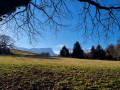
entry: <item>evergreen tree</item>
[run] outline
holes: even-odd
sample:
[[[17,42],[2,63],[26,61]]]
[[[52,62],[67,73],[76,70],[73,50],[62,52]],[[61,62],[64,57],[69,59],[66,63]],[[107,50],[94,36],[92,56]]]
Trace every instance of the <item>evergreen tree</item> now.
[[[96,50],[94,46],[92,46],[89,56],[90,59],[95,59],[96,57]]]
[[[82,50],[80,45],[79,42],[76,42],[74,45],[73,52],[72,56],[75,58],[83,58],[83,50]]]
[[[105,55],[106,57],[105,52],[99,44],[98,45],[96,48],[96,58],[99,59],[105,59]]]
[[[69,57],[69,51],[66,46],[62,46],[64,47],[60,50],[60,56],[63,57]]]
[[[101,47],[98,43],[98,46],[96,48],[96,58],[99,59],[100,59],[100,55]]]

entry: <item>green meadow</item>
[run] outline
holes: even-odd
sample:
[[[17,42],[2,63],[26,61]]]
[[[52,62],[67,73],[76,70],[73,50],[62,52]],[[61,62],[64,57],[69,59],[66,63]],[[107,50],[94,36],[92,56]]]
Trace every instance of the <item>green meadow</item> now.
[[[39,55],[31,54],[30,52],[28,56],[26,53],[21,53],[20,55],[16,55],[0,56],[0,89],[17,90],[36,90],[34,89],[41,90],[76,90],[93,89],[112,90],[120,88],[120,61],[99,60],[76,59],[72,58],[50,57],[40,57]]]

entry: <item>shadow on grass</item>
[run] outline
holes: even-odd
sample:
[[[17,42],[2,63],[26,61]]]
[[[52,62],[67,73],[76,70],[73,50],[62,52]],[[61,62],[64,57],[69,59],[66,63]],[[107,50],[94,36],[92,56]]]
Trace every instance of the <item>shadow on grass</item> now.
[[[86,59],[89,60],[93,60],[98,61],[96,60],[107,61],[120,61],[120,60],[113,59],[107,60],[109,59]]]
[[[91,60],[98,61],[96,60],[107,61],[120,61],[120,60],[112,59],[89,59],[83,58],[79,58],[68,57],[66,58],[76,59],[80,59],[87,60]]]
[[[18,54],[11,53],[7,55],[0,55],[1,56],[6,56],[19,57],[23,57],[34,58],[47,59],[56,60],[60,60],[60,58],[59,57],[55,57],[54,55],[54,57],[41,55],[41,54],[28,55]],[[96,60],[107,61],[120,61],[120,60],[116,60],[114,59],[110,60],[104,59],[106,60],[100,59],[83,59],[86,60],[93,60],[98,61]],[[81,59],[79,58],[72,58],[75,59]]]

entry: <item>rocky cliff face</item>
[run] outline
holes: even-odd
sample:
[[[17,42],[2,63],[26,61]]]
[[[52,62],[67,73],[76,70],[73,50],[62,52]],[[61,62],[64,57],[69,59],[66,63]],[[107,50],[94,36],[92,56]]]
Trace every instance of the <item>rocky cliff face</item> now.
[[[41,53],[49,53],[51,57],[52,56],[56,56],[58,55],[54,53],[52,49],[53,48],[33,48],[29,49],[30,52]]]

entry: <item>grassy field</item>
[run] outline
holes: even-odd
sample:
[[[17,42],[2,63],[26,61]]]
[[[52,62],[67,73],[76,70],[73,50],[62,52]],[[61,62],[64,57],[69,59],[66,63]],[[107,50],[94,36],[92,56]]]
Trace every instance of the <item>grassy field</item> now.
[[[17,90],[26,90],[33,90],[37,89],[42,90],[64,90],[62,89],[68,90],[70,89],[75,90],[94,89],[104,89],[102,90],[119,89],[120,87],[120,61],[110,61],[94,60],[76,59],[70,58],[50,57],[40,57],[33,54],[28,55],[24,54],[25,55],[14,55],[4,56],[0,56],[0,89]]]

